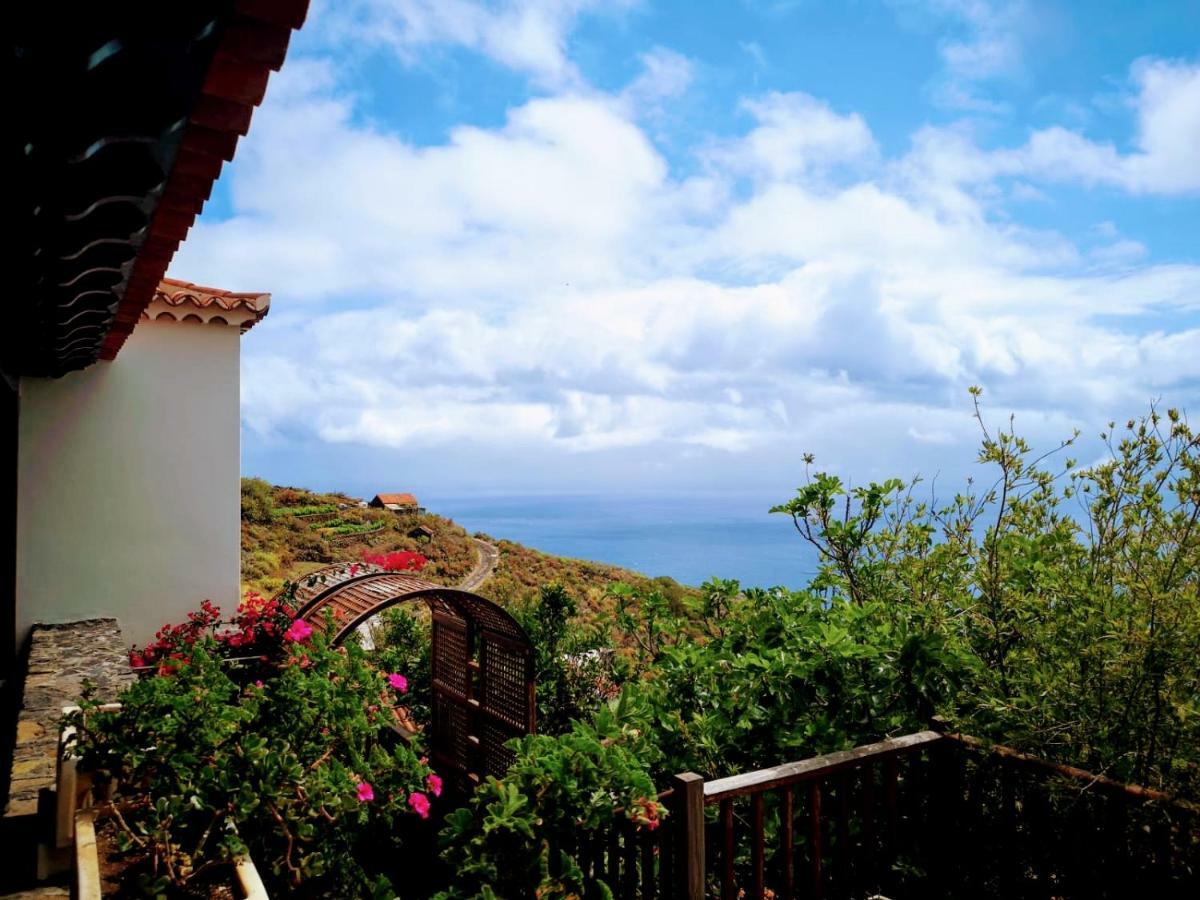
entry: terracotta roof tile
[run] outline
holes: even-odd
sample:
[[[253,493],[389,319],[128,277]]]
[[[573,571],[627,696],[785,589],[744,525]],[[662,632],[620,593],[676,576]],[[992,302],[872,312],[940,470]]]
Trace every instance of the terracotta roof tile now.
[[[151,302],[157,300],[162,286],[172,280],[162,278],[173,254],[208,197],[225,161],[232,157],[239,136],[247,131],[253,110],[262,100],[270,72],[283,64],[292,31],[302,25],[310,0],[234,0],[232,15],[227,22],[200,95],[186,125],[180,149],[166,183],[162,199],[134,264],[114,319],[99,350],[99,358],[112,360]],[[239,295],[191,286],[203,294],[228,297]]]
[[[405,506],[417,506],[418,502],[415,496],[410,493],[382,493],[375,496],[377,500],[385,505],[390,504]]]
[[[229,324],[228,320],[216,315],[218,311],[238,314],[243,334],[268,314],[271,294],[260,292],[236,292],[223,289],[204,286],[173,278],[163,278],[154,293],[151,303],[155,305],[160,304],[171,309],[173,318],[180,321],[186,320],[192,311],[208,312],[207,321],[216,321]]]

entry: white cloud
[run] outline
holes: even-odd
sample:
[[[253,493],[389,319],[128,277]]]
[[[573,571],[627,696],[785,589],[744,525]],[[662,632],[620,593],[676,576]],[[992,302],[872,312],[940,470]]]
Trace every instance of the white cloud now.
[[[1023,3],[991,3],[984,0],[936,0],[930,5],[958,18],[967,26],[969,33],[965,38],[942,41],[940,52],[950,74],[964,79],[979,80],[1012,73],[1021,62],[1020,20],[1024,14]]]
[[[335,0],[325,11],[328,32],[339,40],[387,45],[409,62],[415,62],[422,51],[440,46],[458,46],[479,52],[505,66],[530,75],[550,86],[577,84],[581,78],[567,55],[567,39],[578,15],[593,9],[618,9],[628,6],[629,2],[598,0],[546,0],[487,2],[480,0]]]
[[[1037,21],[1048,13],[1043,8],[1034,16],[1023,2],[976,0],[891,0],[891,5],[901,13],[901,20],[927,27],[929,21],[936,22],[936,30],[945,36],[939,40],[939,52],[943,68],[927,87],[933,103],[945,108],[975,114],[1000,114],[1010,111],[1007,105],[988,98],[983,92],[989,81],[1017,77],[1023,71],[1028,39],[1037,29]]]
[[[1139,90],[1137,102],[1139,153],[1127,158],[1128,179],[1136,189],[1163,193],[1192,192],[1200,190],[1200,64],[1160,60],[1144,60],[1134,65],[1132,75]]]
[[[737,141],[721,143],[710,155],[720,164],[743,168],[772,180],[785,179],[809,173],[822,173],[834,168],[863,166],[871,163],[877,158],[878,148],[868,126],[859,114],[839,115],[823,102],[806,94],[774,92],[743,101],[743,108],[753,116],[758,125]]]
[[[1104,225],[1095,232],[1102,246],[1080,249],[1058,234],[1027,230],[994,217],[978,191],[1016,159],[1026,180],[1049,179],[1025,149],[1006,155],[979,151],[966,130],[924,130],[904,160],[885,161],[865,119],[802,94],[768,94],[745,101],[755,123],[739,139],[701,142],[704,175],[678,178],[636,121],[649,84],[614,95],[573,89],[518,105],[498,128],[459,127],[437,146],[419,147],[355,118],[353,99],[336,91],[329,68],[291,61],[240,153],[232,192],[237,214],[225,222],[201,222],[177,257],[173,274],[232,287],[272,289],[275,311],[245,342],[244,418],[260,433],[307,432],[324,441],[431,449],[466,442],[601,454],[641,448],[658,461],[758,453],[803,442],[847,464],[894,435],[932,451],[974,439],[963,396],[968,384],[983,383],[999,407],[1038,411],[1037,427],[1057,436],[1075,422],[1130,411],[1154,394],[1188,389],[1200,376],[1200,266],[1145,266],[1138,246]],[[1153,110],[1175,108],[1189,83],[1177,64],[1138,67],[1141,154],[1175,166],[1174,142]],[[686,88],[687,63],[663,50],[646,59],[646,77],[668,94]],[[1133,166],[1101,152],[1094,162],[1072,157],[1075,166]],[[1179,185],[1161,172],[1147,183]],[[1141,316],[1163,324],[1121,326]]]
[[[1044,183],[1069,182],[1110,187],[1136,194],[1194,194],[1200,191],[1200,63],[1147,59],[1135,63],[1130,69],[1131,106],[1134,111],[1136,128],[1132,148],[1126,153],[1110,142],[1096,141],[1076,131],[1058,125],[1034,131],[1023,146],[986,151],[980,148],[959,128],[926,128],[917,134],[909,164],[924,163],[920,178],[936,173],[942,184],[987,183],[1000,176],[1039,180]]]
[[[664,102],[678,97],[686,91],[693,79],[693,66],[688,58],[667,48],[657,47],[640,57],[644,70],[622,93],[622,98],[631,105],[635,113],[650,110],[657,110]]]

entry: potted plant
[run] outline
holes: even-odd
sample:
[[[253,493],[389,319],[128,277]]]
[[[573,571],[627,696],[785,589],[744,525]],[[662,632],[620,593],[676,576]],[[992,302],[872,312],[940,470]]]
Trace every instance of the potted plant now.
[[[107,803],[76,811],[74,819],[75,849],[75,900],[94,900],[126,896],[162,896],[173,886],[170,875],[154,875],[153,850],[145,843],[127,841],[127,826],[117,806]],[[189,896],[206,900],[266,900],[269,896],[257,869],[248,855],[242,854],[226,860],[212,860],[202,869],[190,874],[187,880]]]
[[[91,773],[86,769],[80,769],[76,745],[77,725],[83,715],[83,709],[76,704],[62,707],[63,716],[56,757],[56,788],[55,847],[60,849],[71,846],[75,838],[75,823],[77,810],[93,805],[95,800]],[[119,702],[96,706],[101,712],[113,712],[120,708]]]

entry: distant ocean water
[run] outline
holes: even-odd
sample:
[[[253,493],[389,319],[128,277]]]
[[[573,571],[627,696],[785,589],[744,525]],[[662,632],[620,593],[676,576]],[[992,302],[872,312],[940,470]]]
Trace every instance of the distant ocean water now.
[[[775,499],[743,495],[640,495],[636,496],[586,495],[496,495],[440,496],[427,494],[424,498],[430,511],[452,518],[470,532],[480,531],[552,554],[619,565],[653,576],[667,575],[684,584],[698,585],[713,576],[739,580],[744,587],[785,585],[796,589],[805,586],[816,567],[816,555],[796,532],[789,517],[767,513]]]

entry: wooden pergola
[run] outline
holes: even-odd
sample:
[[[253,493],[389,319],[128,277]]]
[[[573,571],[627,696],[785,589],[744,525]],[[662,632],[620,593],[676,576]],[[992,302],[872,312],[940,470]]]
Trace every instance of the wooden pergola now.
[[[305,577],[293,596],[300,616],[316,630],[328,632],[334,646],[344,641],[369,619],[392,606],[417,600],[429,607],[432,622],[430,751],[432,759],[444,771],[472,784],[489,775],[502,777],[515,757],[505,742],[535,731],[533,649],[523,629],[505,610],[478,595],[432,583],[411,574],[393,572],[371,564],[341,564],[324,568]]]

